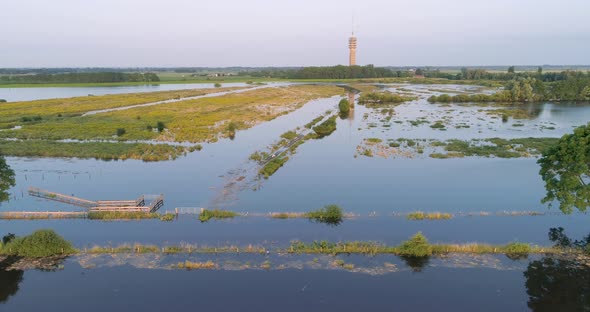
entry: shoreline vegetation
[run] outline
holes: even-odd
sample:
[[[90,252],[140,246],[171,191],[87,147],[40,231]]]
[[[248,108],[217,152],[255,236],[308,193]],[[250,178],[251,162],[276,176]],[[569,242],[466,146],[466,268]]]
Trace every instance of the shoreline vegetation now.
[[[137,221],[158,219],[162,221],[171,221],[183,216],[172,212],[160,213],[130,212],[92,212],[88,213],[82,212],[45,212],[41,211],[37,214],[30,212],[25,214],[16,211],[12,212],[0,212],[0,220],[27,220],[31,221],[38,220],[84,219],[104,221]],[[335,205],[329,205],[317,210],[306,212],[289,212],[245,213],[218,209],[204,209],[197,216],[200,221],[205,222],[215,219],[219,220],[239,217],[281,219],[307,219],[321,223],[331,223],[337,224],[339,219],[341,223],[344,219],[357,219],[364,216],[350,212],[345,212],[339,207]],[[368,218],[384,217],[403,218],[410,221],[447,220],[460,217],[502,217],[541,216],[556,215],[560,212],[542,211],[522,211],[500,211],[494,212],[484,211],[462,212],[451,213],[447,212],[432,212],[416,211],[400,213],[396,212],[380,215],[375,212],[370,212]],[[335,206],[341,209],[330,208],[330,206]],[[326,222],[321,220],[331,220]]]
[[[260,254],[276,253],[281,254],[322,254],[336,256],[342,254],[368,255],[368,256],[389,254],[403,257],[422,258],[462,253],[469,254],[504,254],[513,259],[525,258],[532,254],[555,255],[565,254],[574,255],[588,254],[588,248],[580,247],[541,246],[519,242],[512,242],[501,245],[496,245],[481,243],[455,244],[432,244],[420,231],[398,245],[393,246],[371,241],[349,241],[343,242],[315,241],[307,243],[293,240],[287,248],[278,248],[271,250],[261,246],[249,245],[242,247],[233,245],[213,247],[209,246],[184,244],[163,246],[139,244],[124,244],[117,246],[95,246],[88,248],[76,249],[68,242],[52,230],[39,230],[27,236],[21,237],[10,234],[4,236],[0,245],[0,255],[11,256],[34,259],[53,257],[65,257],[74,255],[97,254],[235,254],[243,253]]]

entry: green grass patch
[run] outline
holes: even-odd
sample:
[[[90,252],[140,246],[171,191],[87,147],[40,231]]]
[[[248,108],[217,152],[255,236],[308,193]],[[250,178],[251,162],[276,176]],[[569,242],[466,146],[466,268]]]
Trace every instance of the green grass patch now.
[[[315,211],[307,212],[306,217],[313,221],[335,225],[340,224],[343,220],[343,212],[342,208],[337,205],[328,205]]]
[[[259,172],[265,179],[267,179],[271,176],[289,160],[289,157],[285,157],[277,156],[260,169]]]
[[[237,216],[239,216],[239,214],[235,212],[225,210],[215,209],[213,210],[203,209],[199,215],[199,220],[202,222],[206,222],[212,219],[224,219],[233,218]]]
[[[175,159],[191,151],[200,150],[198,146],[187,148],[187,147],[164,144],[128,143],[100,142],[60,142],[40,140],[30,140],[20,141],[0,140],[0,149],[3,155],[9,156],[26,157],[62,157],[91,158],[105,160],[117,160],[136,159],[146,161],[162,161]]]
[[[130,220],[153,219],[157,219],[161,218],[161,215],[157,213],[153,213],[137,211],[132,212],[118,211],[104,211],[102,212],[90,212],[87,214],[87,218],[93,220]]]
[[[333,133],[336,129],[337,126],[336,121],[337,116],[333,116],[328,119],[320,124],[314,127],[313,128],[314,132],[321,138],[322,137],[328,136]]]

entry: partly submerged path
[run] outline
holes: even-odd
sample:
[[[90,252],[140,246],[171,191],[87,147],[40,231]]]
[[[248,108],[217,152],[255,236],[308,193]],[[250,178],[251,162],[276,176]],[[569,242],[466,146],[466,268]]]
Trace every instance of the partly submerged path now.
[[[126,110],[141,107],[146,107],[177,102],[191,100],[213,97],[222,96],[230,94],[239,93],[260,89],[273,87],[277,87],[277,85],[261,85],[263,86],[252,87],[229,91],[225,91],[196,96],[167,100],[141,104],[112,108],[90,111],[81,115],[86,116],[109,112],[116,111]]]

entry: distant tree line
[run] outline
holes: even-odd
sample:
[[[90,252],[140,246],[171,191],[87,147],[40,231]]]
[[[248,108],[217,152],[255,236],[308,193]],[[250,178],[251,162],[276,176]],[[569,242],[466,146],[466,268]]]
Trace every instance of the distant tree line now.
[[[493,80],[508,81],[520,78],[534,78],[543,82],[551,82],[567,80],[573,78],[579,78],[590,77],[590,72],[576,71],[548,72],[543,72],[543,70],[540,66],[536,71],[516,72],[514,66],[509,67],[507,72],[489,72],[484,69],[478,68],[472,69],[463,67],[459,73],[447,72],[443,72],[437,69],[417,69],[427,78],[442,78],[452,80]]]
[[[580,72],[564,74],[565,79],[556,81],[544,82],[536,78],[530,77],[519,77],[508,82],[503,90],[493,94],[477,94],[471,95],[461,94],[453,96],[446,94],[430,97],[428,100],[433,103],[449,103],[478,102],[530,102],[550,100],[565,101],[590,101],[590,74],[585,74]]]
[[[286,79],[343,79],[376,78],[403,77],[409,77],[413,76],[413,73],[406,71],[396,71],[386,68],[380,67],[376,67],[372,65],[360,66],[352,66],[336,65],[338,66],[314,67],[305,67],[297,69],[268,69],[257,71],[240,72],[240,75],[248,75],[254,77],[281,78]]]
[[[159,82],[160,80],[156,74],[152,73],[132,73],[110,72],[93,72],[91,73],[73,73],[51,74],[16,75],[0,76],[0,83],[5,84],[14,84],[18,83],[31,84],[56,83],[101,83],[124,82]]]

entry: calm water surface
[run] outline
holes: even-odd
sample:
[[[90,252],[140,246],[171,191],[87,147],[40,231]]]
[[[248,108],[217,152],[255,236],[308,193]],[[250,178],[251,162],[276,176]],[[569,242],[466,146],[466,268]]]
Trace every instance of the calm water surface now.
[[[400,105],[391,121],[385,122],[381,113],[357,104],[352,118],[338,121],[338,130],[328,138],[306,142],[277,173],[267,180],[256,180],[257,165],[248,160],[249,155],[277,141],[280,134],[305,124],[328,110],[335,110],[340,97],[311,102],[296,112],[238,133],[235,139],[204,145],[204,149],[173,161],[150,163],[132,160],[107,162],[94,160],[7,158],[16,173],[17,185],[11,191],[12,199],[0,206],[1,211],[28,210],[77,210],[73,207],[30,197],[25,193],[28,187],[33,186],[90,199],[133,199],[142,194],[165,194],[165,211],[180,207],[221,207],[253,215],[282,211],[308,211],[333,202],[358,216],[333,228],[303,220],[276,220],[261,216],[240,217],[233,220],[199,223],[195,215],[184,215],[169,223],[154,220],[138,222],[95,222],[84,220],[0,221],[0,232],[22,234],[41,228],[53,228],[80,248],[102,245],[140,242],[160,245],[184,242],[213,246],[258,244],[270,248],[284,248],[293,240],[369,240],[395,245],[421,230],[432,242],[451,243],[481,242],[502,244],[515,241],[549,245],[547,234],[550,227],[563,226],[571,237],[580,238],[589,232],[590,216],[579,214],[564,216],[539,203],[545,192],[535,158],[511,159],[488,158],[432,159],[423,154],[410,158],[371,158],[357,155],[356,148],[368,137],[385,139],[410,138],[428,139],[512,137],[558,137],[590,119],[590,105],[545,103],[528,106],[534,113],[518,127],[491,118],[482,107],[429,105],[424,99]],[[464,310],[495,310],[518,311],[533,309],[525,275],[529,261],[522,262],[514,269],[440,267],[433,265],[423,272],[403,271],[377,276],[334,270],[234,271],[192,272],[134,268],[123,266],[84,269],[69,259],[59,272],[26,271],[17,283],[19,290],[0,305],[0,310],[10,311],[83,309],[91,311],[122,310],[121,306],[148,311],[196,307],[208,310],[335,310],[342,311],[408,309],[419,311]],[[459,215],[474,213],[473,217],[460,216],[448,221],[412,222],[394,215],[418,210],[450,212]],[[434,122],[444,116],[453,117],[447,131],[434,130],[427,124],[415,127],[408,122],[421,117]],[[545,216],[478,216],[482,210],[493,215],[507,211],[549,211]],[[100,93],[89,90],[78,90],[84,94],[61,93],[64,97]],[[24,90],[21,99],[32,99],[33,90]],[[453,123],[468,123],[471,128],[454,128]],[[17,92],[22,89],[0,90],[0,92]],[[47,93],[39,97],[55,97]],[[159,88],[175,87],[162,84]]]

